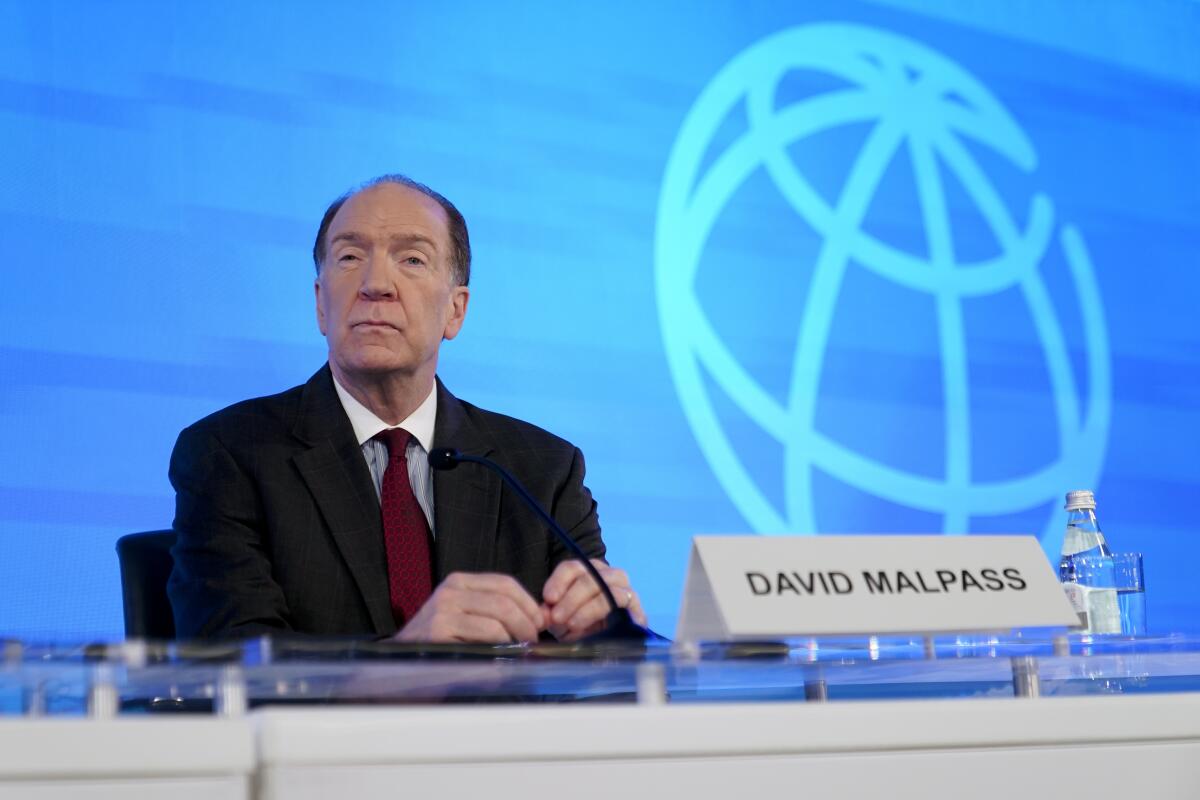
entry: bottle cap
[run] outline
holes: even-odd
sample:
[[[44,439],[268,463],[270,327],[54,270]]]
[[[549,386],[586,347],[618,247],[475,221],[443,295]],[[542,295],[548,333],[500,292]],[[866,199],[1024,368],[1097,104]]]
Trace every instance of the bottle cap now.
[[[1095,509],[1096,505],[1093,491],[1089,490],[1077,490],[1066,493],[1066,503],[1065,507],[1067,511]]]

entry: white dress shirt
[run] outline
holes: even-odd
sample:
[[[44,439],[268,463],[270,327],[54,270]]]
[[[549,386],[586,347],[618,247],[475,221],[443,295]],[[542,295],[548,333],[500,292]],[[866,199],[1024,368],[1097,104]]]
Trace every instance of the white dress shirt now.
[[[381,495],[382,480],[389,460],[386,444],[372,438],[382,431],[391,428],[403,428],[412,435],[406,450],[409,480],[417,500],[426,517],[431,532],[435,531],[433,509],[433,482],[427,456],[432,444],[437,408],[436,383],[424,401],[406,418],[397,425],[389,425],[358,401],[334,377],[336,392],[349,419],[371,475],[377,496]]]

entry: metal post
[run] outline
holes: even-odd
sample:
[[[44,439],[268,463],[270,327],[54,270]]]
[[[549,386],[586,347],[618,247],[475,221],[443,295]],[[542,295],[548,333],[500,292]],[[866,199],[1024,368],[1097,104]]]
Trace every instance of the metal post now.
[[[828,684],[819,665],[804,669],[804,693],[806,702],[828,702]]]
[[[828,702],[828,689],[826,680],[818,680],[810,681],[806,680],[804,686],[805,698],[807,702]]]
[[[119,695],[113,678],[111,666],[107,664],[98,664],[91,668],[90,679],[86,699],[86,710],[88,717],[95,719],[109,719],[117,716],[119,708]]]
[[[40,717],[46,715],[46,698],[45,681],[38,680],[23,689],[22,693],[23,713],[29,717]]]
[[[1036,698],[1040,696],[1040,679],[1038,669],[1038,660],[1032,656],[1018,656],[1011,659],[1012,667],[1014,696],[1025,698]]]
[[[665,705],[667,701],[665,671],[662,664],[656,663],[642,663],[637,666],[635,675],[637,703],[641,705],[652,706]]]
[[[227,717],[239,717],[246,713],[248,704],[246,682],[239,666],[226,666],[221,668],[218,677],[215,695],[214,710],[218,716]]]

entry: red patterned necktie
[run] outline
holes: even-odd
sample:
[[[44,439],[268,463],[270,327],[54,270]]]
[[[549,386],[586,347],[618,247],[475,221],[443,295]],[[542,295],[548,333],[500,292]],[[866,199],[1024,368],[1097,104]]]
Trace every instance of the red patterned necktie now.
[[[382,519],[387,560],[390,599],[393,616],[398,626],[411,619],[432,593],[432,573],[429,525],[410,484],[406,454],[406,450],[411,434],[400,427],[381,431],[375,438],[387,445],[389,457],[382,481],[381,494]]]

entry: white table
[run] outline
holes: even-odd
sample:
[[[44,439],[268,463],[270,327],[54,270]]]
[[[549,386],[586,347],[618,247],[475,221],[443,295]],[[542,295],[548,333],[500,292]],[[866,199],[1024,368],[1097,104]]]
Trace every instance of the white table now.
[[[1154,797],[1158,800],[1200,797],[1200,694],[970,699],[874,702],[656,705],[599,705],[272,709],[251,713],[259,748],[258,785],[262,800],[340,797],[349,800],[398,796],[563,798],[688,797],[729,799],[767,792],[772,796],[993,799],[1086,797],[1090,800]]]
[[[249,800],[256,754],[251,721],[245,718],[232,720],[201,716],[158,716],[107,719],[71,718],[0,718],[0,800],[46,800],[50,799],[111,800]]]

